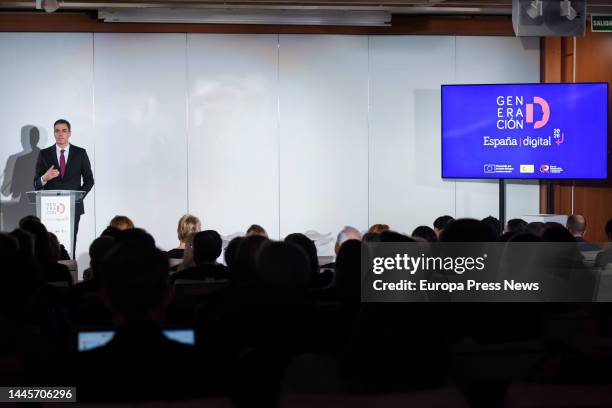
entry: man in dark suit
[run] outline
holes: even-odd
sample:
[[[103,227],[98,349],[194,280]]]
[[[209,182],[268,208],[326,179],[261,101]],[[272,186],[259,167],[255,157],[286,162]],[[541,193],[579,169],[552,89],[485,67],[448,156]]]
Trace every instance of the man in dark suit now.
[[[85,149],[70,144],[71,126],[66,119],[58,119],[54,124],[54,136],[56,141],[56,145],[41,150],[37,160],[34,181],[34,189],[39,190],[73,190],[84,191],[86,195],[94,185],[94,180],[89,159]],[[73,248],[76,248],[76,239],[80,217],[84,212],[84,207],[82,202],[76,204],[75,213],[75,222],[73,242]]]

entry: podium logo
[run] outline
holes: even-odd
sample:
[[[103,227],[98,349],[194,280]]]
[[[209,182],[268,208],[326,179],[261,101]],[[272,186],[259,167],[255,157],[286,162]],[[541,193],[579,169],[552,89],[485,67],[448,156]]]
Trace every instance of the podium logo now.
[[[58,203],[57,206],[56,210],[57,214],[63,214],[65,211],[65,205],[62,203]]]
[[[548,103],[545,99],[535,96],[532,104],[526,104],[526,123],[534,123],[534,129],[542,128],[544,126],[548,123],[550,116],[550,108]],[[534,105],[539,105],[542,110],[542,118],[534,122]]]

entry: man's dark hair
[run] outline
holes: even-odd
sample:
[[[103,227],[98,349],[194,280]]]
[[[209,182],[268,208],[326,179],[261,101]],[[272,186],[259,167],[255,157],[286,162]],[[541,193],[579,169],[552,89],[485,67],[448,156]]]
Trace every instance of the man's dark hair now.
[[[437,218],[436,219],[433,224],[434,228],[438,229],[439,230],[444,230],[448,224],[454,221],[453,217],[449,215],[445,215]]]
[[[229,242],[224,251],[224,258],[226,266],[231,270],[235,267],[235,263],[238,250],[240,245],[245,238],[240,236],[234,238]]]
[[[313,240],[312,240],[305,235],[300,233],[292,233],[287,236],[283,241],[288,242],[298,246],[305,252],[308,257],[310,266],[311,274],[316,276],[319,272],[319,265],[316,246]]]
[[[54,122],[53,128],[55,128],[56,125],[61,124],[65,124],[68,128],[69,131],[71,131],[71,125],[67,120],[63,119],[59,119]]]
[[[365,242],[379,242],[380,240],[380,234],[372,232],[366,232],[362,237],[362,241]]]
[[[579,215],[570,215],[567,220],[566,227],[572,234],[577,233],[582,234],[585,232],[587,224],[585,218]]]
[[[412,232],[411,236],[421,238],[428,242],[437,242],[438,240],[434,230],[431,228],[427,226],[419,226]]]
[[[193,240],[193,256],[195,264],[198,265],[205,263],[213,263],[221,255],[222,249],[222,238],[215,230],[206,230],[197,233]]]
[[[525,231],[533,234],[537,236],[542,237],[543,234],[547,227],[545,223],[537,221],[536,222],[532,222],[526,225]]]
[[[33,235],[29,232],[21,228],[19,228],[12,231],[10,235],[16,238],[19,244],[19,252],[23,257],[32,258],[34,255],[34,245],[35,239]]]
[[[108,236],[114,238],[118,237],[121,233],[122,232],[120,229],[113,227],[109,226],[105,228],[105,229],[101,234],[100,236]]]
[[[102,274],[102,284],[106,291],[111,306],[129,322],[135,322],[145,320],[149,312],[162,305],[166,293],[169,269],[168,260],[164,253],[153,246],[137,242],[125,242],[114,247],[104,259],[100,267]]]
[[[440,237],[440,242],[495,242],[497,238],[491,228],[483,222],[473,219],[466,218],[453,221],[445,228]]]
[[[526,228],[528,224],[525,220],[519,218],[516,218],[508,220],[507,225],[507,231],[513,233],[519,233],[525,231]]]
[[[23,228],[23,224],[29,222],[36,222],[40,223],[42,221],[37,216],[31,215],[27,215],[20,219],[19,224],[19,228]]]
[[[133,228],[129,229],[123,230],[115,237],[117,244],[128,243],[140,244],[151,247],[155,248],[155,241],[153,237],[143,229],[139,228]]]
[[[519,232],[509,238],[508,242],[543,242],[542,238],[534,234],[527,232]]]
[[[496,238],[501,236],[502,232],[502,228],[503,229],[500,221],[496,218],[492,216],[488,216],[481,221],[488,226],[493,232]]]
[[[33,219],[29,219],[19,223],[21,228],[33,235],[34,239],[34,256],[39,265],[45,265],[51,262],[50,242],[48,232],[45,226],[40,222]]]
[[[380,242],[415,242],[415,240],[407,236],[397,232],[389,230],[390,231],[385,231],[379,234],[380,240]]]
[[[272,293],[278,296],[290,296],[297,293],[305,294],[310,286],[311,273],[307,254],[297,245],[287,242],[277,242],[267,241],[260,249],[256,257],[256,287],[266,293]]]
[[[268,241],[268,239],[260,235],[252,235],[244,238],[238,247],[235,258],[234,269],[230,275],[231,283],[240,286],[250,286],[254,284],[255,280],[255,260],[257,252],[264,243]]]
[[[335,286],[337,290],[339,300],[343,303],[347,303],[356,305],[360,305],[361,291],[361,243],[357,240],[349,240],[344,242],[339,251],[336,259],[335,278]]]
[[[101,236],[93,241],[89,248],[90,264],[91,270],[92,268],[94,278],[98,279],[101,278],[99,270],[103,259],[109,253],[113,247],[115,243],[115,238],[108,236]]]

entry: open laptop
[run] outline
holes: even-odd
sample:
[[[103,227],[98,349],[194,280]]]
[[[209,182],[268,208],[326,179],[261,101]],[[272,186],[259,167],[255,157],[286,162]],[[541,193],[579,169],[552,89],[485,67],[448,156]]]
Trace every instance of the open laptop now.
[[[109,342],[114,337],[114,331],[109,330],[107,331],[82,331],[78,332],[78,351],[84,351],[103,346]],[[195,338],[193,329],[164,329],[163,332],[166,337],[172,340],[185,344],[194,345],[195,341]]]

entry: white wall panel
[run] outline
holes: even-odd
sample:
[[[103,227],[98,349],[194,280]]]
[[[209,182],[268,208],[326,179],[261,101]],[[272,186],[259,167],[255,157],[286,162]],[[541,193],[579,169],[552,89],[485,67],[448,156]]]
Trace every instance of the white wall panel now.
[[[539,38],[489,37],[457,37],[456,52],[456,83],[523,83],[540,82],[539,71],[540,55]],[[489,215],[498,216],[499,211],[498,188],[498,181],[457,181],[457,216],[464,217],[484,218]],[[527,213],[537,213],[539,209],[539,190],[537,181],[516,183],[508,182],[507,195],[507,219]]]
[[[27,213],[35,213],[35,208],[26,202],[24,193],[33,189],[34,168],[38,154],[38,149],[47,147],[55,143],[53,133],[53,122],[59,118],[70,120],[72,127],[71,143],[85,148],[94,166],[93,131],[92,111],[93,107],[93,75],[92,33],[0,33],[0,52],[2,59],[0,66],[0,88],[4,94],[0,118],[3,128],[0,138],[0,162],[3,166],[2,181],[2,230],[11,230],[16,227],[18,220]],[[94,189],[85,200],[85,214],[81,219],[76,251],[80,269],[88,266],[87,249],[94,236]],[[30,136],[38,135],[38,142],[32,151]]]
[[[250,224],[255,223],[262,225],[272,237],[278,237],[279,222],[278,113],[278,35],[213,35],[189,34],[188,39],[188,68],[189,122],[188,131],[189,195],[189,211],[202,219],[204,229],[214,229],[225,235],[245,231]]]
[[[322,233],[336,233],[343,226],[349,224],[361,229],[367,226],[368,214],[368,38],[357,36],[304,36],[280,35],[280,42],[280,210],[280,226],[281,236],[294,232],[304,232],[310,228]]]
[[[443,214],[454,214],[454,181],[442,181],[440,173],[441,160],[440,113],[440,84],[452,82],[454,78],[454,59],[455,43],[453,37],[433,36],[429,37],[415,36],[375,36],[370,39],[370,224],[387,222],[393,229],[410,234],[414,228],[420,225],[431,225],[436,217]]]
[[[95,103],[97,195],[96,199],[97,227],[100,232],[114,215],[121,214],[131,217],[136,225],[149,231],[157,240],[157,245],[164,249],[170,249],[178,243],[176,236],[176,223],[187,208],[186,80],[186,36],[182,34],[95,34]]]
[[[18,196],[31,188],[34,156],[28,142],[31,132],[40,134],[39,148],[53,144],[52,122],[62,116],[73,123],[73,143],[87,149],[94,167],[95,191],[86,200],[86,215],[82,218],[77,250],[81,270],[88,265],[87,246],[116,213],[127,215],[155,236],[159,246],[167,250],[176,245],[176,222],[187,210],[202,218],[205,228],[214,228],[225,234],[242,231],[251,223],[260,223],[275,237],[311,229],[334,234],[347,223],[362,229],[375,222],[389,223],[394,228],[408,233],[419,224],[430,225],[435,217],[446,212],[457,217],[498,215],[497,182],[440,180],[440,83],[482,83],[539,82],[539,40],[508,37],[261,35],[34,33],[0,33],[0,52],[5,56],[0,67],[0,83],[6,99],[0,114],[4,129],[0,142],[0,159],[4,167],[2,178],[2,230],[13,228],[24,207]],[[538,188],[535,182],[508,183],[508,218],[538,211]]]

